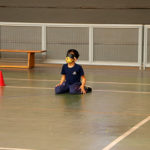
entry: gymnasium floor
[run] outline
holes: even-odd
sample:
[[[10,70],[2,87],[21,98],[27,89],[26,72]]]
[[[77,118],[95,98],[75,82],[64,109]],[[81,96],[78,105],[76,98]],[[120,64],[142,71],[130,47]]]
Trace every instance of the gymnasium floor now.
[[[71,95],[67,94],[59,95],[55,95],[53,87],[54,88],[60,78],[60,66],[55,65],[50,67],[40,67],[38,66],[31,70],[17,69],[0,69],[2,70],[6,86],[0,88],[0,150],[110,150],[108,149],[117,150],[150,150],[150,71],[139,71],[138,69],[116,68],[84,67],[87,79],[87,85],[92,86],[94,92],[84,95]]]

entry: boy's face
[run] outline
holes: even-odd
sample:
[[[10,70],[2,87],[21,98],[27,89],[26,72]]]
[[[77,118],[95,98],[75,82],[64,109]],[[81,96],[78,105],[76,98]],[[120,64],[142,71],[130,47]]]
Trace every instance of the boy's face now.
[[[76,61],[76,58],[73,52],[70,52],[66,57],[66,62],[68,63],[72,63]]]

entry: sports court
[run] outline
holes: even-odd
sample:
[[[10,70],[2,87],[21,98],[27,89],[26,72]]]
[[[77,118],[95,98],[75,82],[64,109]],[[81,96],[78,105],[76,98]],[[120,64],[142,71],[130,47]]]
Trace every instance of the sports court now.
[[[150,2],[146,0],[137,0],[133,1],[129,0],[57,0],[4,0],[0,2],[0,150],[150,150],[150,48]],[[73,65],[76,59],[75,53],[65,54],[70,49],[74,49],[78,51],[80,56],[76,63],[82,65],[87,80],[86,85],[93,88],[92,93],[73,95],[68,93],[62,94],[55,94],[55,86],[60,83],[62,64],[67,62],[69,67],[69,60]]]
[[[55,95],[54,90],[54,86],[59,82],[61,66],[59,65],[52,65],[49,67],[41,67],[37,66],[33,69],[28,70],[26,69],[2,69],[6,86],[1,87],[0,108],[0,126],[1,130],[0,135],[1,142],[0,143],[0,149],[5,150],[5,149],[12,150],[32,149],[37,150],[87,150],[101,150],[105,148],[109,145],[120,136],[124,137],[121,141],[117,141],[111,149],[118,150],[139,150],[143,149],[146,150],[150,149],[149,142],[150,136],[149,132],[150,126],[150,109],[149,111],[150,103],[150,77],[149,70],[145,71],[140,71],[137,69],[122,68],[124,69],[112,68],[91,67],[83,66],[87,77],[87,84],[93,88],[93,92],[86,95],[71,95],[69,94]],[[136,130],[130,133],[130,129],[135,126]],[[124,135],[127,131],[130,135],[124,136]],[[145,121],[138,126],[143,120]]]

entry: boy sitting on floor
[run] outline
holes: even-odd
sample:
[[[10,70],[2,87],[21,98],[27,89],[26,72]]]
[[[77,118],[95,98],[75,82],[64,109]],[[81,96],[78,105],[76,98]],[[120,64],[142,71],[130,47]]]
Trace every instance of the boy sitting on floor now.
[[[68,63],[63,65],[61,73],[62,75],[60,83],[56,85],[55,89],[55,93],[58,94],[60,94],[68,92],[71,94],[84,94],[88,93],[92,91],[92,88],[88,87],[85,86],[86,82],[86,79],[84,75],[84,70],[83,72],[82,66],[79,65],[75,63],[79,57],[79,55],[78,51],[74,49],[71,49],[67,51],[66,62]]]

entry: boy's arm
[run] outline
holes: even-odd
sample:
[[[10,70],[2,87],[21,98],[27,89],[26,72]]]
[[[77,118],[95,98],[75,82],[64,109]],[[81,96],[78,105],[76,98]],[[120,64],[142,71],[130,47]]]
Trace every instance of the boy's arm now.
[[[62,75],[61,78],[60,83],[56,85],[56,87],[62,85],[63,83],[66,79],[66,75]]]
[[[86,83],[86,79],[84,75],[80,77],[82,78],[81,79],[82,83],[80,87],[82,93],[85,94],[86,94],[85,88],[84,88]]]

